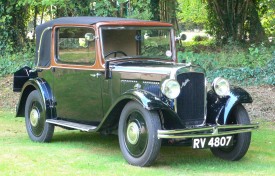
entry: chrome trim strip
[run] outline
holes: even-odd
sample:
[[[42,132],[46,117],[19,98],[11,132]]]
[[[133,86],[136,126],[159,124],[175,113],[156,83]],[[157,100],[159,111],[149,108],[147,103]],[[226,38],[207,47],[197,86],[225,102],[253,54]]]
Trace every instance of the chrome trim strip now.
[[[103,42],[102,29],[103,31],[102,27],[99,27],[99,31],[100,35],[99,34],[100,38],[100,42],[101,50],[101,54],[102,60],[103,58],[105,62],[104,53],[104,49]],[[105,66],[104,65],[104,67],[105,67]]]
[[[205,88],[204,103],[204,120],[203,125],[207,124],[206,123],[207,117],[207,84],[208,84],[206,76],[205,78],[205,73],[204,75],[205,79]]]
[[[67,127],[80,130],[82,131],[91,132],[95,130],[96,128],[96,126],[94,126],[83,124],[71,122],[63,120],[48,119],[47,118],[46,123],[48,123],[61,126],[66,127]]]
[[[183,135],[168,135],[162,134],[158,135],[159,140],[160,138],[165,139],[174,139],[191,138],[206,137],[223,136],[228,135],[241,133],[250,132],[253,130],[251,129],[245,129],[243,130],[237,130],[228,132],[224,132],[217,134],[211,134],[213,133],[207,134],[208,133],[204,134],[199,134]]]
[[[46,109],[46,100],[44,95],[46,94],[49,95],[48,91],[46,90],[48,92],[45,92],[41,84],[44,84],[42,80],[40,78],[41,82],[40,82],[36,79],[30,79],[28,80],[33,80],[39,88],[40,90],[39,91],[42,97],[43,102]]]
[[[253,130],[258,128],[260,126],[257,124],[251,124],[247,125],[231,125],[213,126],[205,127],[190,129],[170,130],[158,130],[158,138],[175,139],[186,138],[203,137],[207,137],[220,136],[234,134],[249,132],[250,132]],[[227,131],[223,131],[219,132],[219,130],[225,130]],[[201,133],[196,133],[196,132],[200,132]]]
[[[241,125],[224,125],[218,126],[218,129],[234,129],[249,128],[255,128],[255,129],[259,127],[259,124],[257,123],[255,124]]]
[[[132,83],[137,83],[139,81],[133,80],[121,80],[121,82]]]
[[[217,128],[218,129],[232,129],[249,128],[257,128],[258,126],[258,124],[251,124],[249,125],[229,125],[215,126],[217,125],[213,126],[204,127],[190,128],[186,129],[172,130],[158,130],[158,134],[174,134],[185,133],[194,132],[203,131],[212,130]]]
[[[160,83],[156,81],[155,82],[151,81],[143,81],[143,84],[150,84],[159,85]]]
[[[176,74],[179,69],[183,68],[184,67],[180,67],[178,68],[173,68],[171,71],[170,75],[170,79],[172,79],[176,80]],[[175,98],[174,100],[173,98],[174,104],[174,109],[177,114],[178,110],[177,103],[177,98]]]
[[[176,50],[175,37],[175,33],[173,29],[171,29],[170,32],[170,49],[172,52],[172,59],[175,63],[177,61]]]

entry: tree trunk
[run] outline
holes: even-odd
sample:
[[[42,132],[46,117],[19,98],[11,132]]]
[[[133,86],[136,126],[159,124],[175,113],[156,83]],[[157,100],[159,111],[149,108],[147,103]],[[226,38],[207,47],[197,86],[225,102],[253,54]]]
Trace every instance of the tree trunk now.
[[[109,0],[109,1],[113,8],[117,8],[116,3],[118,2],[116,0],[112,1],[114,0]],[[113,14],[114,17],[118,17],[118,12],[119,11],[115,10],[114,9]]]
[[[44,6],[42,6],[41,17],[41,23],[40,24],[44,23],[43,22],[44,14]]]
[[[160,21],[160,0],[151,0],[150,3],[150,5],[151,11],[153,15],[151,19],[151,20],[156,21]]]
[[[255,0],[249,0],[249,6],[250,14],[249,27],[250,25],[249,36],[250,42],[255,43],[264,42],[262,41],[267,41],[267,36],[266,38],[265,32],[261,24],[260,19],[258,15],[258,13],[256,9],[255,2],[256,4]]]
[[[37,20],[38,8],[37,6],[34,6],[34,13],[33,26],[34,27],[33,34],[33,41],[35,41],[35,34],[36,24]]]
[[[160,0],[159,3],[159,12],[160,10],[159,15],[160,21],[168,22],[173,24],[175,29],[178,29],[178,26],[176,14],[177,5],[177,1],[164,0]]]

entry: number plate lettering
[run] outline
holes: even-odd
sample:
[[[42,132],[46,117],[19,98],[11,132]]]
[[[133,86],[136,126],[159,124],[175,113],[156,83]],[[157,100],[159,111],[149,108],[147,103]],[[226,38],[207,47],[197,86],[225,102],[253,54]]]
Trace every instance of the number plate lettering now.
[[[233,146],[233,137],[231,136],[220,136],[218,137],[201,138],[193,138],[192,143],[193,150],[194,149],[211,148],[224,147]]]

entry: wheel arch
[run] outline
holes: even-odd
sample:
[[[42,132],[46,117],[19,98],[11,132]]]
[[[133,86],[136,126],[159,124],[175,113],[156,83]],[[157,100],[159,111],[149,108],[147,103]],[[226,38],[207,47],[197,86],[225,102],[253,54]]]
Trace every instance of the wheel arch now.
[[[43,100],[44,105],[46,110],[46,114],[47,118],[52,118],[55,112],[53,95],[51,89],[49,85],[44,79],[40,78],[36,78],[34,79],[29,79],[24,85],[21,92],[21,96],[20,96],[16,111],[16,117],[24,117],[26,101],[30,93],[34,90],[38,90],[40,93]]]
[[[16,113],[16,117],[24,117],[25,112],[25,108],[24,108],[26,104],[26,101],[29,95],[32,91],[36,90],[36,89],[33,85],[29,85],[27,86],[22,89],[21,96],[20,95],[19,101],[17,107]]]
[[[226,121],[226,124],[230,124],[236,120],[235,116],[231,116],[235,113],[236,113],[236,111],[240,110],[240,108],[246,112],[248,119],[249,117],[249,116],[245,108],[242,103],[238,103],[238,102],[230,109],[230,113],[229,111]]]
[[[132,90],[125,93],[116,100],[104,116],[104,117],[98,128],[99,131],[105,129],[107,129],[113,126],[117,127],[121,113],[126,104],[131,101],[135,101],[139,103],[146,109],[150,111],[161,111],[164,115],[165,113],[164,119],[160,119],[163,124],[163,121],[168,122],[172,122],[169,124],[170,123],[166,123],[173,126],[173,128],[178,127],[183,127],[179,117],[178,116],[168,105],[161,101],[161,100],[151,93],[144,90]]]
[[[243,89],[239,87],[233,86],[235,87],[231,87],[230,91],[230,95],[227,97],[221,98],[216,95],[213,90],[210,90],[207,95],[207,122],[210,123],[217,123],[223,125],[223,124],[227,124],[230,114],[236,105],[246,103],[252,103],[253,101],[251,96],[248,92]]]

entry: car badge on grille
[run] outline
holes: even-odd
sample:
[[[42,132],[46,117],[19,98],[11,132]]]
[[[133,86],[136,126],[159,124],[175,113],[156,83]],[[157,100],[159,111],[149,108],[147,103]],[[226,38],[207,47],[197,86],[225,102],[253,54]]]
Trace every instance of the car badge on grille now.
[[[183,82],[182,83],[181,88],[187,85],[188,81],[189,83],[190,81],[191,80],[187,79]]]

